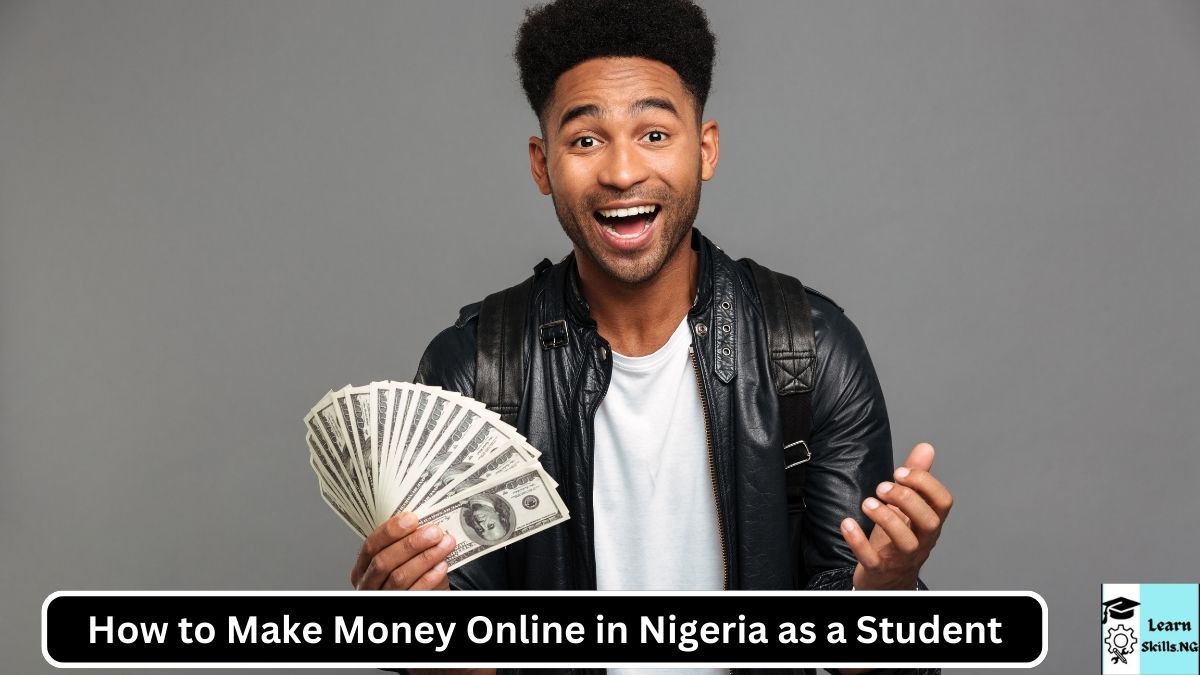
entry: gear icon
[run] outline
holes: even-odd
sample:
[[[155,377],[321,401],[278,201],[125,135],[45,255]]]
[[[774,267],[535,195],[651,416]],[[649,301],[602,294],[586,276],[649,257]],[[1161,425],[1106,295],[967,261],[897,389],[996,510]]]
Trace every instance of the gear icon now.
[[[1124,656],[1134,651],[1134,646],[1138,642],[1134,632],[1130,627],[1123,625],[1109,628],[1104,641],[1109,647],[1108,652],[1113,655],[1112,661],[1114,664],[1118,662],[1128,663]]]

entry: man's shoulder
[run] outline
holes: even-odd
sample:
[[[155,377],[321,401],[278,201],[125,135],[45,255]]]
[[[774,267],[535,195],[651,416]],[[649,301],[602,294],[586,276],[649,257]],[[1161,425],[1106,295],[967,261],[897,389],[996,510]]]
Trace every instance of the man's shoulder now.
[[[548,281],[547,271],[553,268],[560,269],[568,263],[566,257],[556,265],[546,258],[533,267],[533,276],[515,285],[501,289],[483,299],[465,305],[459,310],[458,316],[452,325],[442,330],[431,340],[422,357],[418,369],[416,381],[457,391],[470,397],[474,391],[476,349],[481,311],[489,299],[503,298],[504,294],[521,291],[517,296],[510,296],[503,302],[510,302],[513,297],[525,298],[527,293],[535,298]]]
[[[420,360],[414,380],[420,383],[437,386],[469,396],[473,394],[475,374],[476,330],[482,301],[476,301],[461,308],[454,323],[438,332],[429,343]]]
[[[845,310],[829,295],[805,283],[800,278],[810,310],[814,334],[818,341],[830,336],[837,337],[839,331],[844,329],[844,324],[849,322],[844,316]],[[755,285],[754,275],[751,269],[752,260],[745,258],[735,261],[743,283],[754,289],[755,297],[761,312],[761,297]],[[787,273],[770,269],[758,263],[754,263],[771,273],[792,276]]]
[[[804,287],[810,306],[816,304],[820,306],[821,311],[827,313],[833,309],[840,313],[844,313],[844,309],[828,295],[810,286],[806,285]]]
[[[810,310],[811,323],[816,349],[816,388],[839,390],[845,383],[844,379],[848,372],[859,370],[863,364],[870,364],[870,357],[863,337],[856,325],[846,314],[846,310],[828,294],[811,286],[802,283]],[[736,261],[744,283],[748,283],[758,294],[750,261],[744,258]],[[766,317],[760,295],[756,303],[760,318],[764,322],[779,317]],[[767,270],[777,274],[783,274],[799,278],[786,272]]]
[[[814,335],[818,345],[818,352],[822,352],[821,345],[831,346],[857,336],[857,329],[847,316],[843,307],[826,294],[806,285],[805,290],[811,312]],[[852,331],[854,335],[847,334]]]
[[[816,352],[814,366],[813,425],[827,435],[835,432],[857,436],[875,433],[873,444],[891,451],[886,411],[881,390],[864,337],[841,305],[825,293],[807,285],[803,285],[809,307]],[[740,266],[746,271],[744,279],[754,281],[749,265],[743,259]],[[760,300],[757,304],[760,320],[768,320]]]
[[[459,330],[466,329],[471,322],[478,319],[483,301],[477,301],[461,307],[457,318],[452,327]]]

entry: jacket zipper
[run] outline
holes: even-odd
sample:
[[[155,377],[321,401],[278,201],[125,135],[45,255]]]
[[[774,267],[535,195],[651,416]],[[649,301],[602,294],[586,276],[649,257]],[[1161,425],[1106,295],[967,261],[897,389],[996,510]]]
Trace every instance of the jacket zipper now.
[[[604,357],[599,359],[601,363],[601,371],[607,373],[602,389],[598,398],[586,411],[589,421],[585,435],[589,452],[593,459],[592,464],[592,471],[589,475],[588,493],[589,497],[589,509],[595,505],[592,496],[594,485],[595,429],[595,415],[606,397],[608,389],[611,384],[611,371],[606,370],[612,366],[606,365],[611,354],[611,348],[608,342],[596,333],[595,338],[588,346],[592,353],[599,356],[595,350],[599,348],[604,350]],[[594,516],[592,528],[588,533],[589,540],[593,545],[593,551],[590,561],[590,570],[588,570],[590,582],[589,588],[594,590],[598,587],[595,555],[594,551],[595,541]]]
[[[726,552],[726,542],[725,525],[721,508],[717,479],[715,456],[713,450],[710,415],[706,392],[697,356],[693,345],[689,345],[689,355],[696,378],[701,401],[710,470],[710,476],[713,493],[718,525],[723,573],[723,590],[729,590],[729,577],[728,562]]]

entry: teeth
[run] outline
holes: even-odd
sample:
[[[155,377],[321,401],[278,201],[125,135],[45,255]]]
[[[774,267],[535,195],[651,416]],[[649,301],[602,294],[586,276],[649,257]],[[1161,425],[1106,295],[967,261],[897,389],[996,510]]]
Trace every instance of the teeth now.
[[[629,234],[620,234],[613,225],[604,225],[605,229],[614,237],[624,239],[630,239],[638,237],[650,227],[650,223],[646,223],[641,231]]]
[[[657,205],[641,205],[632,207],[613,209],[602,209],[598,211],[602,216],[610,218],[615,217],[626,217],[634,215],[656,212]]]

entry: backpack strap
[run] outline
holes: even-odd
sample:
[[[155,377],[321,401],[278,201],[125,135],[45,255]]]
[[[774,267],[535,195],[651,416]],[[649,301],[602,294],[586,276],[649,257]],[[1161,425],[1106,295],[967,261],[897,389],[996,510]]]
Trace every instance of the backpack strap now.
[[[481,305],[477,332],[476,371],[474,397],[500,416],[505,423],[515,426],[521,398],[524,371],[523,356],[523,341],[527,310],[534,277],[531,276],[519,284],[486,297]]]
[[[477,331],[476,366],[474,398],[499,415],[504,422],[515,427],[523,392],[525,365],[523,361],[527,315],[534,280],[552,264],[547,258],[534,267],[534,274],[519,284],[487,296],[481,304]]]
[[[747,259],[755,278],[766,320],[768,345],[771,361],[771,375],[779,405],[784,442],[784,468],[786,472],[789,501],[793,508],[803,509],[804,463],[811,459],[811,452],[807,444],[812,432],[812,393],[815,377],[815,341],[806,289],[796,278],[773,271]]]

